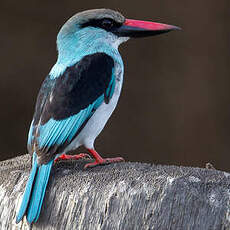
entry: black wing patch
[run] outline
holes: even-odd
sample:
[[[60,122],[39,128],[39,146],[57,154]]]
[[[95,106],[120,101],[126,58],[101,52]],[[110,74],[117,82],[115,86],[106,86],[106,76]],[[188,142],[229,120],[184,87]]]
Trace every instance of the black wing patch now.
[[[52,79],[48,76],[44,82],[40,90],[37,100],[34,118],[34,125],[38,124],[41,117],[41,124],[45,124],[51,117],[55,120],[61,120],[78,113],[78,112],[94,102],[98,97],[105,93],[108,87],[112,77],[112,73],[114,66],[114,62],[112,58],[108,55],[104,53],[97,53],[85,56],[83,59],[72,66],[67,68],[65,72],[59,77],[55,79]],[[107,104],[109,98],[105,97]]]

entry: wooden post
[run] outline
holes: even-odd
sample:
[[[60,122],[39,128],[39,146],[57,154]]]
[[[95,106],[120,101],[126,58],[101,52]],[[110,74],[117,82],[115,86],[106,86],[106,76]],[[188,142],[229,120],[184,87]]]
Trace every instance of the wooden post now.
[[[31,227],[35,229],[58,229],[73,230],[77,229],[88,230],[100,229],[107,230],[132,230],[149,229],[166,230],[170,229],[183,230],[230,229],[230,174],[212,169],[154,165],[143,163],[119,163],[83,170],[84,161],[69,161],[55,164],[52,171],[39,221]],[[29,173],[30,167],[30,155],[25,155],[6,161],[0,162],[0,230],[19,229],[30,229],[25,219],[16,226],[15,219],[16,211],[19,207],[20,202]]]

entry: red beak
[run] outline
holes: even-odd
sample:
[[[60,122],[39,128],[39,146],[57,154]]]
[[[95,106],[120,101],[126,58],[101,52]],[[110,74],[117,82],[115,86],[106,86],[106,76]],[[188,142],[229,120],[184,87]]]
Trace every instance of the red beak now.
[[[166,31],[175,30],[180,30],[180,28],[176,26],[159,23],[146,21],[127,19],[126,20],[124,24],[124,25],[132,27],[134,27],[146,30],[159,31],[168,30]]]
[[[158,35],[159,34],[168,32],[174,30],[180,30],[182,29],[176,26],[159,23],[153,22],[136,20],[130,19],[126,19],[123,25],[116,31],[119,36],[136,37],[141,37]]]

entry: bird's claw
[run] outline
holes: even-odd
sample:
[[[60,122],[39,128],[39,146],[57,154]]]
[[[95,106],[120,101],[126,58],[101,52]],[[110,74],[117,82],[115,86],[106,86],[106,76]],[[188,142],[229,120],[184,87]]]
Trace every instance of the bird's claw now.
[[[106,158],[99,161],[92,162],[85,165],[84,168],[87,169],[85,168],[90,168],[100,165],[104,165],[112,163],[122,162],[126,161],[121,157],[117,157],[115,158]]]
[[[59,157],[55,159],[55,163],[62,160],[75,160],[84,159],[86,158],[91,159],[90,155],[85,153],[79,153],[81,154],[73,155],[69,155],[63,154],[59,156]]]

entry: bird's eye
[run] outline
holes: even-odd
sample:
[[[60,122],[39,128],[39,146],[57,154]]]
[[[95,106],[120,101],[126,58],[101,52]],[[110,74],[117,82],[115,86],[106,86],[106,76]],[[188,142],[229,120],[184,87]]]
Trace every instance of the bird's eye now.
[[[101,23],[102,27],[106,29],[110,29],[114,26],[114,22],[110,19],[103,19]]]

